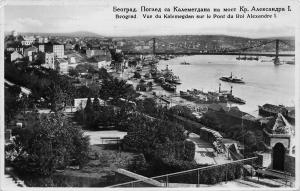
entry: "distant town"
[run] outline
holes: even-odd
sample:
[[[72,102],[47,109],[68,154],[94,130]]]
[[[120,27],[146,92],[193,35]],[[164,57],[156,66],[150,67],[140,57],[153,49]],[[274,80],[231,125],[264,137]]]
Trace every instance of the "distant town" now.
[[[179,35],[157,36],[107,37],[84,31],[64,34],[22,33],[11,31],[5,35],[4,45],[5,83],[5,165],[6,183],[21,187],[216,187],[227,186],[240,188],[295,187],[295,105],[268,103],[257,106],[256,115],[243,111],[238,107],[247,104],[248,100],[235,94],[235,89],[248,83],[247,79],[236,77],[232,72],[217,77],[213,72],[211,81],[218,81],[214,91],[198,89],[177,89],[180,85],[186,83],[179,71],[186,67],[197,67],[189,59],[189,55],[200,56],[207,55],[211,56],[205,64],[214,68],[213,56],[232,57],[226,61],[234,66],[223,65],[217,68],[221,71],[237,65],[230,62],[243,62],[239,66],[265,64],[262,59],[268,59],[268,68],[289,66],[289,71],[294,70],[295,60],[295,37],[279,37],[255,39],[222,35]],[[230,89],[225,89],[224,84],[230,85]],[[207,73],[201,68],[201,75]]]

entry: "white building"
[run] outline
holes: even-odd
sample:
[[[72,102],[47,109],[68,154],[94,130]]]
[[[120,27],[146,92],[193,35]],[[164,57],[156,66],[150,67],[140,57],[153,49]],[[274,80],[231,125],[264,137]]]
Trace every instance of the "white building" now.
[[[103,55],[101,56],[105,56],[109,53],[105,50],[93,49],[89,49],[91,50],[86,50],[86,54],[88,58],[90,58],[94,56],[98,56]]]
[[[78,109],[82,109],[80,108],[84,109],[86,105],[88,98],[77,98],[79,99],[74,99],[74,107]],[[99,98],[98,98],[100,105],[105,105],[105,101]],[[92,103],[94,99],[95,98],[91,98]]]
[[[58,44],[54,44],[53,46],[53,50],[54,54],[57,58],[63,58],[64,56],[64,45]]]
[[[13,30],[12,32],[12,36],[15,37],[19,36],[18,35],[17,31]]]
[[[44,63],[43,67],[53,69],[55,69],[55,60],[54,53],[45,53],[45,65]]]
[[[76,58],[74,57],[69,57],[69,61],[71,64],[75,64],[76,62]]]
[[[68,69],[69,71],[68,66],[68,61],[64,59],[60,58],[57,58],[55,61],[55,65],[56,65],[58,70],[59,70],[60,73],[64,74],[68,74]]]
[[[106,67],[110,66],[111,62],[112,61],[100,61],[102,62],[98,62],[98,69],[102,68],[106,68]]]
[[[64,45],[57,43],[53,43],[49,42],[51,43],[46,43],[44,49],[45,52],[53,52],[55,57],[58,58],[64,58]]]
[[[45,48],[44,44],[39,44],[38,47],[38,51],[41,52],[45,52]]]
[[[35,42],[35,38],[32,36],[28,37],[24,36],[26,37],[23,37],[23,40],[21,42],[23,46],[30,46],[31,45]]]
[[[23,58],[22,54],[21,54],[16,51],[15,50],[12,54],[11,52],[10,58],[11,56],[11,61],[14,61],[18,59],[22,59]]]

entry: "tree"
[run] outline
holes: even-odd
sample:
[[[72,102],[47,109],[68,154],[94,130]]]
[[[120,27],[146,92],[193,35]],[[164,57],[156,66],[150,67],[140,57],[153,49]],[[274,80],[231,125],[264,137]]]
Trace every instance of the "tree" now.
[[[96,96],[93,101],[93,110],[96,111],[100,111],[100,107],[102,107],[100,105],[99,98]]]
[[[29,119],[30,119],[29,115],[35,115],[36,120],[26,126],[23,128],[18,128],[14,129],[15,139],[15,149],[18,153],[16,159],[12,162],[18,171],[24,174],[48,176],[52,174],[57,169],[62,169],[69,165],[76,165],[83,166],[88,160],[89,137],[83,136],[83,132],[79,129],[71,126],[61,113],[55,113],[39,115],[38,113],[28,113],[24,116]]]
[[[133,78],[137,78],[140,79],[141,78],[141,74],[138,72],[134,72],[134,74]]]
[[[36,58],[32,63],[32,65],[40,66],[45,63],[45,57],[44,53],[40,52],[38,52],[36,56]]]
[[[98,72],[99,76],[99,79],[106,79],[110,76],[109,75],[106,69],[104,68],[100,68]]]
[[[15,85],[11,86],[7,85],[5,88],[5,121],[8,122],[15,116],[20,109],[20,105],[19,96],[21,92],[21,88],[20,87]]]
[[[119,80],[116,78],[107,78],[109,79],[104,79],[103,82],[100,92],[99,91],[100,98],[106,100],[111,97],[113,98],[113,101],[117,101],[120,99],[118,98],[123,98],[127,99],[128,98],[130,99],[134,97],[135,92],[132,86],[133,85],[127,84],[125,80]]]
[[[84,110],[84,118],[83,118],[85,123],[85,127],[88,129],[94,129],[95,127],[95,114],[92,103],[90,96],[87,100],[86,106]]]
[[[86,104],[85,109],[84,109],[86,113],[88,113],[92,111],[92,102],[90,97],[88,97]]]
[[[78,77],[79,76],[79,72],[74,68],[70,68],[69,71],[69,75],[71,76]]]

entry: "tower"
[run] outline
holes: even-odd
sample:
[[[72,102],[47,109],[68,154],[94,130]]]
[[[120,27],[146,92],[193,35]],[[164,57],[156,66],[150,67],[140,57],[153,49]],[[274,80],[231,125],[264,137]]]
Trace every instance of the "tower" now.
[[[14,37],[17,37],[18,35],[17,31],[13,30],[11,35]]]
[[[279,41],[277,38],[275,42],[276,42],[276,47],[275,45],[276,49],[276,53],[275,51],[276,55],[275,56],[274,63],[275,65],[279,65],[280,63],[279,56],[278,58],[279,50]]]
[[[155,56],[156,50],[155,51],[156,46],[155,48],[156,44],[156,39],[154,38],[152,38],[153,42],[153,53]]]

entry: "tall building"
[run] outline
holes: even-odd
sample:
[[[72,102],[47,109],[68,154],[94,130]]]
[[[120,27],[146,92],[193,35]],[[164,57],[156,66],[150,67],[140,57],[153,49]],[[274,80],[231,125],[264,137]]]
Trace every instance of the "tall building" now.
[[[39,52],[45,52],[45,48],[44,44],[39,44],[38,47]]]
[[[45,46],[44,51],[47,52],[53,52],[55,57],[58,58],[63,58],[64,56],[64,45],[62,44],[60,44],[56,42],[48,42],[50,43],[45,43]]]
[[[43,66],[47,68],[55,69],[55,62],[54,53],[47,53],[46,51],[45,56],[45,64]]]

